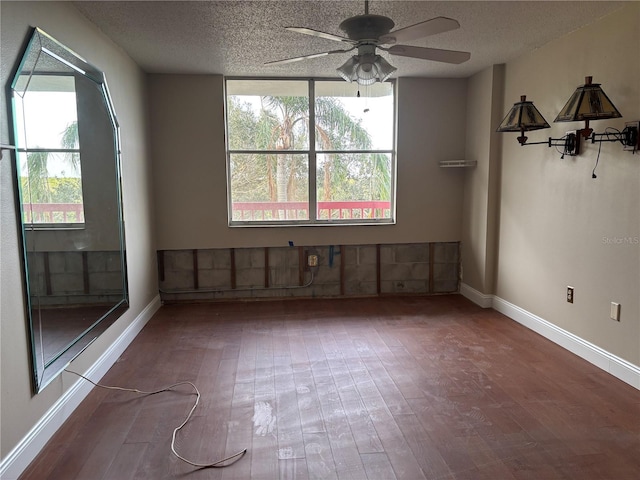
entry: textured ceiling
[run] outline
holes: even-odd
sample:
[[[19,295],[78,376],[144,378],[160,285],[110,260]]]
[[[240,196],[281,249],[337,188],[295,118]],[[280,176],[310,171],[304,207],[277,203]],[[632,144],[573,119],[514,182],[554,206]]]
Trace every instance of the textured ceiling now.
[[[230,76],[299,76],[336,77],[335,69],[345,61],[350,54],[339,54],[283,65],[265,66],[263,62],[343,48],[340,43],[283,30],[287,26],[307,27],[343,36],[337,25],[346,18],[364,13],[364,1],[306,1],[78,1],[73,4],[120,46],[147,72],[162,73],[212,73]],[[384,54],[398,70],[394,76],[467,77],[491,65],[506,62],[594,21],[623,6],[625,2],[567,1],[370,1],[370,13],[391,17],[398,29],[438,16],[452,17],[460,22],[460,29],[413,41],[411,45],[467,51],[471,51],[471,60],[461,65],[451,65]]]

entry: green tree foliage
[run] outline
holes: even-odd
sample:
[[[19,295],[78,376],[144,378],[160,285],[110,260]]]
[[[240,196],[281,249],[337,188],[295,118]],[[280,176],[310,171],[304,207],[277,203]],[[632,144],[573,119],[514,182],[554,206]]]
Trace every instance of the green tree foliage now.
[[[21,179],[23,197],[27,203],[74,203],[78,204],[83,203],[81,185],[81,179],[77,178],[47,178],[45,183],[40,179],[35,183],[39,187],[34,188],[34,182],[32,178],[23,176]]]
[[[21,176],[21,183],[23,199],[25,203],[41,204],[46,203],[83,203],[81,178],[77,177],[80,173],[80,156],[75,152],[67,152],[63,154],[64,161],[68,164],[70,171],[77,175],[70,177],[50,177],[48,169],[52,153],[45,151],[27,153],[27,176]],[[67,126],[61,134],[61,147],[67,149],[78,149],[78,126],[76,120]]]

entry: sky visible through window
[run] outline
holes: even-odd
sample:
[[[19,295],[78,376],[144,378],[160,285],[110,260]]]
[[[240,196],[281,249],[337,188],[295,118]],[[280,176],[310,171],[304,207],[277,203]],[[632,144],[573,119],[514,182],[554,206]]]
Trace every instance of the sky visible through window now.
[[[16,97],[16,114],[19,133],[19,147],[57,149],[63,148],[62,138],[66,129],[77,120],[76,92],[29,91],[22,99]],[[79,178],[81,174],[70,167],[69,163],[64,161],[60,156],[51,155],[47,163],[48,176],[53,177],[70,177]],[[21,170],[27,174],[26,155],[21,152]]]

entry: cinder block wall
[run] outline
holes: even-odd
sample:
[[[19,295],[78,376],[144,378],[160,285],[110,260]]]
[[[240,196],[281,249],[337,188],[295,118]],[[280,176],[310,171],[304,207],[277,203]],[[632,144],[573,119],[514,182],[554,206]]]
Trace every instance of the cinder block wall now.
[[[438,242],[434,243],[332,246],[274,247],[232,249],[166,250],[158,252],[159,277],[162,300],[166,302],[201,301],[223,299],[289,297],[329,297],[372,296],[388,294],[423,294],[451,293],[459,291],[460,242]],[[307,256],[318,255],[318,267],[308,267]]]
[[[41,306],[61,306],[95,304],[103,304],[108,305],[121,301],[123,294],[123,282],[121,256],[121,251],[55,251],[51,252],[29,252],[27,256],[29,265],[29,293],[33,299],[37,299],[36,303]]]

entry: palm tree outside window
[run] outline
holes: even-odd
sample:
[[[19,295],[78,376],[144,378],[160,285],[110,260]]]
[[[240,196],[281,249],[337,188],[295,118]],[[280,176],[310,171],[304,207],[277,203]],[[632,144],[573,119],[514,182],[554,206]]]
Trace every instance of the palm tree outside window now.
[[[21,147],[17,152],[19,164],[20,185],[23,199],[22,212],[24,224],[37,228],[48,228],[81,227],[84,223],[84,213],[77,113],[77,102],[74,76],[69,76],[39,74],[31,77],[28,91],[22,97],[15,95],[14,100],[17,130]]]

